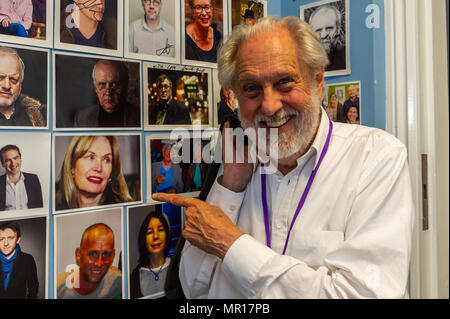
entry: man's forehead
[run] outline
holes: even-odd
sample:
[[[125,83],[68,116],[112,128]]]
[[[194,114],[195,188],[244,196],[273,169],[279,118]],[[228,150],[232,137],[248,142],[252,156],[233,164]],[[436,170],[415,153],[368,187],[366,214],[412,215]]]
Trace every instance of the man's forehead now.
[[[5,74],[5,72],[10,73],[12,72],[15,76],[20,74],[20,64],[19,60],[15,55],[9,54],[0,54],[0,62],[1,66],[0,70],[0,74]]]
[[[333,9],[326,7],[322,8],[320,8],[312,18],[310,22],[310,24],[335,22],[337,19],[336,13]]]
[[[7,158],[11,158],[20,157],[20,155],[18,151],[14,149],[10,150],[9,150],[3,153],[3,157],[6,159]]]
[[[103,76],[112,75],[116,77],[119,77],[119,71],[114,65],[107,63],[102,63],[98,65],[96,69],[96,76]]]
[[[103,232],[99,233],[99,232],[94,230],[93,232],[88,233],[85,239],[82,243],[81,248],[84,249],[90,250],[95,249],[100,249],[106,247],[113,249],[114,247],[114,237],[112,233],[110,232]]]
[[[12,229],[10,228],[5,228],[4,230],[0,230],[0,237],[3,236],[13,236],[18,234]]]

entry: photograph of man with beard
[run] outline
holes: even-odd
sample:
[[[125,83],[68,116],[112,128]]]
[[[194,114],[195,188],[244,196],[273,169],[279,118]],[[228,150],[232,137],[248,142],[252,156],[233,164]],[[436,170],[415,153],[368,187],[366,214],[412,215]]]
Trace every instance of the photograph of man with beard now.
[[[0,46],[0,126],[19,127],[40,127],[44,128],[47,124],[47,107],[46,103],[42,103],[34,96],[29,96],[30,93],[39,94],[40,98],[47,98],[47,52],[42,52],[31,50],[18,49]],[[24,56],[24,59],[20,56]]]
[[[117,0],[103,0],[60,0],[61,5],[60,10],[60,42],[64,43],[80,45],[101,48],[117,50]]]
[[[350,48],[346,40],[346,35],[348,31],[348,27],[346,23],[345,9],[348,2],[345,0],[334,1],[322,1],[319,3],[315,3],[304,6],[301,6],[301,18],[308,22],[317,35],[324,47],[330,63],[325,67],[325,72],[338,71],[349,69],[349,65],[347,65],[347,55]]]

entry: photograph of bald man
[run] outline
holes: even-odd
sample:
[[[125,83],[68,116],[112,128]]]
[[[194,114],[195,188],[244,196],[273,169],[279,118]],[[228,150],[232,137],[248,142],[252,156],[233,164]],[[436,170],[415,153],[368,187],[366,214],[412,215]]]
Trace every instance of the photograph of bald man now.
[[[57,278],[57,299],[120,299],[122,292],[122,282],[121,273],[117,267],[111,266],[115,256],[114,237],[114,233],[108,225],[101,223],[97,223],[88,227],[83,233],[79,247],[75,251],[75,260],[79,270],[72,276],[73,272],[67,272],[59,274]]]

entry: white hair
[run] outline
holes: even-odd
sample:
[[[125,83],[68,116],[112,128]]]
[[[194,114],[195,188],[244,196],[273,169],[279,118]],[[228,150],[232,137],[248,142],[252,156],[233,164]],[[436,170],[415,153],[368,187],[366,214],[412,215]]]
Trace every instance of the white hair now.
[[[25,65],[23,61],[16,50],[12,48],[6,47],[1,47],[0,45],[0,55],[10,55],[15,57],[18,59],[20,67],[20,73],[21,77],[20,78],[20,82],[23,82],[24,79]]]
[[[238,51],[243,43],[257,36],[279,29],[286,29],[291,35],[296,45],[298,57],[309,66],[312,75],[314,76],[318,69],[325,67],[329,64],[329,59],[323,46],[316,34],[307,23],[295,17],[289,17],[281,18],[273,16],[269,16],[258,20],[253,26],[243,24],[236,27],[228,38],[221,46],[218,53],[218,73],[219,81],[222,87],[232,89],[236,73],[236,60]]]

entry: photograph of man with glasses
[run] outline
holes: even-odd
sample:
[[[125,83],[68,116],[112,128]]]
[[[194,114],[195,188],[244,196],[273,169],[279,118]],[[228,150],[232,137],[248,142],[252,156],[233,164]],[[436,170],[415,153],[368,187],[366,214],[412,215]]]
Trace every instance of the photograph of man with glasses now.
[[[140,81],[139,63],[113,60],[84,58],[80,56],[56,55],[56,119],[57,128],[141,128],[139,87]]]
[[[188,3],[190,10],[186,10],[185,44],[185,59],[192,60],[215,63],[217,62],[217,52],[223,37],[220,29],[223,29],[221,23],[217,24],[220,16],[223,21],[223,12],[215,12],[218,11],[224,11],[216,9],[213,0],[184,0]],[[217,0],[219,5],[221,2]]]
[[[144,11],[144,16],[131,23],[129,29],[129,51],[133,53],[138,53],[158,56],[175,57],[175,30],[173,26],[161,16],[162,10],[164,5],[162,0],[141,0],[142,7]],[[132,10],[131,6],[136,6],[136,3],[129,1],[130,10]]]

